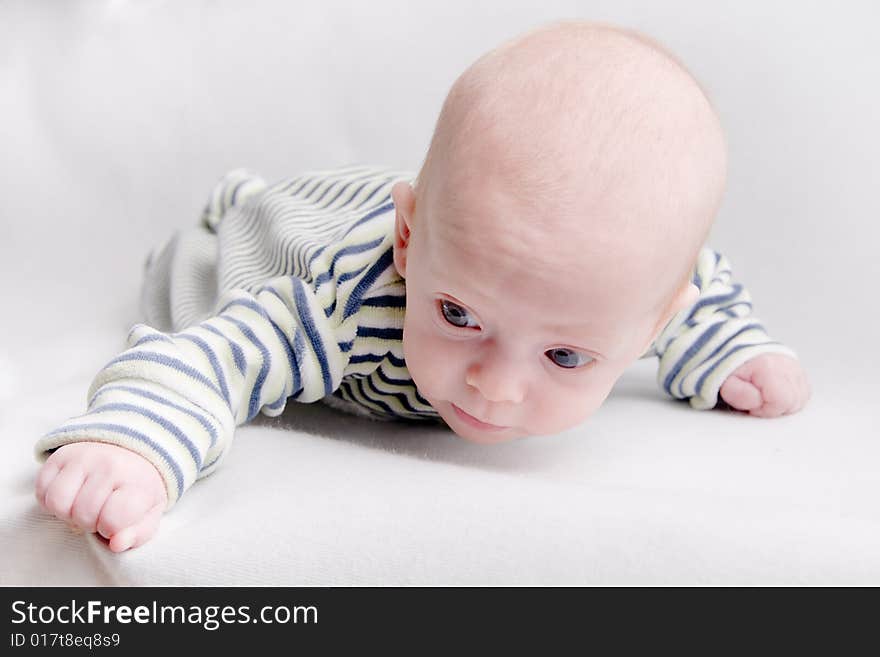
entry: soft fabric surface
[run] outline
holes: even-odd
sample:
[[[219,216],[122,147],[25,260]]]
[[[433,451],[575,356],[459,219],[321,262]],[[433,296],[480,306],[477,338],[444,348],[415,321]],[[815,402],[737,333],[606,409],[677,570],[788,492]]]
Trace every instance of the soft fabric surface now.
[[[827,14],[746,4],[722,21],[696,3],[626,3],[551,2],[542,9],[502,2],[437,9],[434,3],[327,3],[307,9],[280,2],[238,3],[6,3],[0,4],[0,144],[0,263],[5,280],[0,368],[0,584],[48,585],[247,584],[880,584],[880,497],[875,332],[877,175],[871,159],[880,147],[879,129],[869,110],[880,98],[863,81],[878,78],[880,57],[866,45],[876,8],[847,17],[847,31],[829,30]],[[445,430],[370,422],[320,406],[291,405],[279,419],[264,418],[239,429],[225,467],[195,485],[163,520],[158,537],[142,548],[119,556],[40,511],[33,497],[35,439],[83,410],[90,378],[121,349],[136,312],[142,258],[176,228],[192,224],[215,177],[239,165],[277,176],[364,160],[415,170],[448,85],[467,63],[502,39],[552,18],[581,15],[619,22],[653,34],[681,56],[711,91],[727,128],[731,154],[730,185],[711,243],[729,257],[770,331],[798,351],[812,377],[814,397],[802,414],[769,421],[722,411],[699,412],[664,397],[654,381],[656,362],[637,362],[594,418],[564,434],[491,447],[468,444]],[[782,38],[823,30],[830,40]],[[310,120],[315,130],[294,132],[288,125]]]

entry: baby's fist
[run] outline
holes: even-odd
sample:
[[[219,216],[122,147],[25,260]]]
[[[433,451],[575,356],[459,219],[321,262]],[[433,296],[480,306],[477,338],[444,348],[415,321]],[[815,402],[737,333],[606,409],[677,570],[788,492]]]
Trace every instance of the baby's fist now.
[[[164,483],[157,469],[142,456],[125,448],[98,442],[79,442],[63,446],[50,455],[37,476],[35,491],[37,499],[44,508],[73,527],[101,535],[107,540],[110,551],[119,552],[142,545],[154,535],[167,502],[167,495]]]
[[[746,362],[733,372],[725,381],[720,390],[720,395],[725,402],[736,410],[745,411],[755,416],[769,418],[795,413],[805,405],[811,394],[810,387],[804,370],[796,359],[783,354],[770,353],[760,355]]]

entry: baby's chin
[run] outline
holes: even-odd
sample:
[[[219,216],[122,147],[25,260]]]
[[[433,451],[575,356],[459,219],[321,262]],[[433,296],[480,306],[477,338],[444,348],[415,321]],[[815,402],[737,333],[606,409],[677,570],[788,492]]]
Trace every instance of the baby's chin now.
[[[455,435],[462,439],[470,443],[476,443],[480,445],[497,445],[503,443],[508,443],[519,438],[525,438],[526,434],[515,429],[503,429],[505,430],[489,433],[478,433],[454,427],[447,422],[446,423]]]
[[[454,428],[450,426],[456,436],[468,442],[485,445],[492,445],[509,442],[526,436],[521,433],[513,433],[513,429],[487,434],[480,435],[471,433]]]

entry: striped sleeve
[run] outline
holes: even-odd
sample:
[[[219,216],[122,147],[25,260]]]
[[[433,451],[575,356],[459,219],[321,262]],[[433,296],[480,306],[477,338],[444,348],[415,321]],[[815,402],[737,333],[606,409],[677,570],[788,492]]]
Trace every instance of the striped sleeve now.
[[[720,389],[726,378],[745,362],[763,353],[781,353],[797,357],[789,347],[771,339],[760,322],[751,315],[752,309],[751,297],[743,285],[732,280],[730,264],[724,256],[705,246],[700,253],[693,274],[693,283],[700,289],[700,296],[694,304],[676,315],[655,340],[653,354],[659,356],[658,382],[664,391],[676,398],[688,400],[693,408],[703,410],[715,407]]]
[[[228,210],[233,207],[244,204],[249,198],[257,196],[267,188],[266,182],[258,175],[244,168],[240,168],[227,172],[214,187],[208,200],[202,212],[201,220],[203,225],[212,229],[216,228]]]
[[[235,288],[220,298],[216,315],[178,333],[164,333],[143,324],[134,325],[128,337],[128,349],[108,363],[98,374],[89,389],[87,411],[40,438],[36,446],[37,456],[43,461],[53,449],[72,442],[95,441],[116,444],[137,452],[156,466],[165,481],[170,508],[195,480],[212,472],[230,448],[235,427],[253,419],[260,411],[273,417],[282,413],[289,397],[304,402],[317,401],[338,388],[349,357],[339,347],[339,326],[332,324],[312,286],[296,277],[284,276],[270,280],[253,294]]]

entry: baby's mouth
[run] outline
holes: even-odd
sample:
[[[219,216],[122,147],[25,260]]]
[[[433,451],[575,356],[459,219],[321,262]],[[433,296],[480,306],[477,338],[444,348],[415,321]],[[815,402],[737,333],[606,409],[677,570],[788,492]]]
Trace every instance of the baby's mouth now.
[[[463,410],[453,403],[451,401],[450,404],[460,420],[472,427],[485,431],[500,431],[508,428],[508,427],[490,424],[482,421]]]

